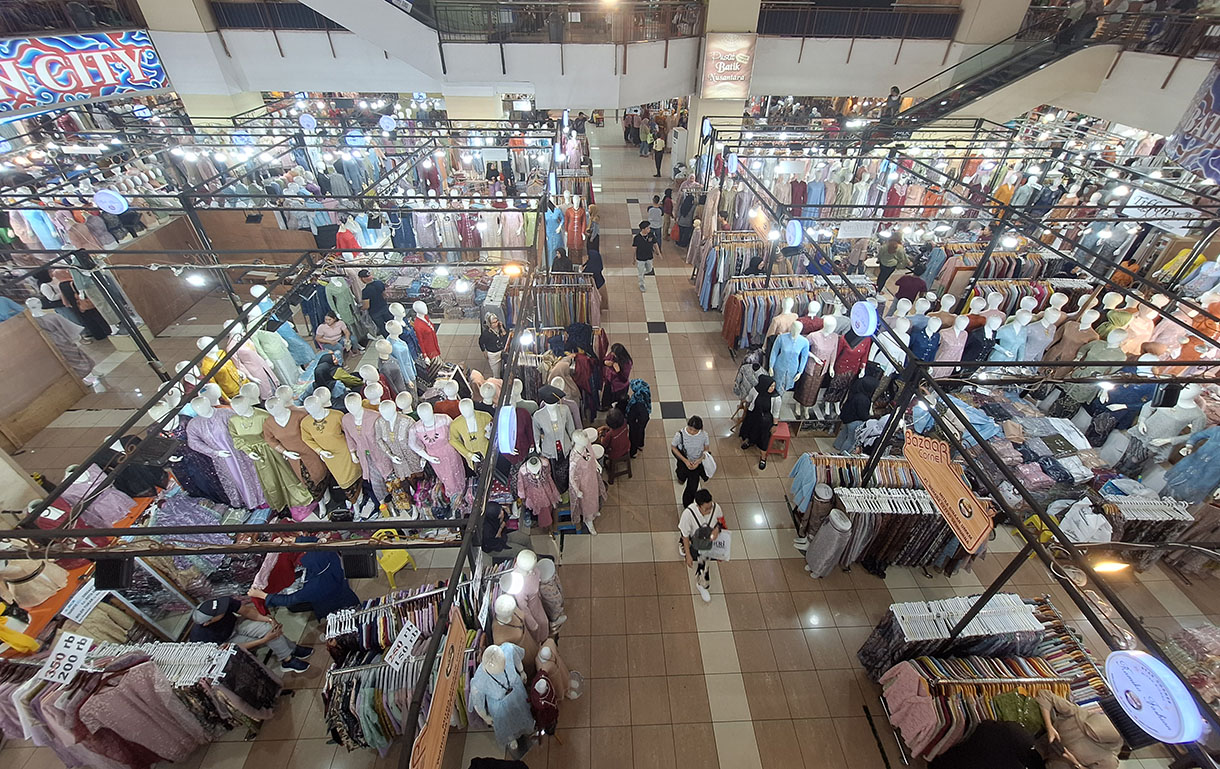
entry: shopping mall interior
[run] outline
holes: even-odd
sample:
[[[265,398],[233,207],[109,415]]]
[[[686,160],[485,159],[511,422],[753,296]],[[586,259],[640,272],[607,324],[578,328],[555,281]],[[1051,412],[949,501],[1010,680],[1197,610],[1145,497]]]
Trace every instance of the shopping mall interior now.
[[[1179,769],[1220,767],[1220,185],[1220,4],[1193,0],[655,0],[33,0],[0,4],[0,768],[385,769],[900,769]]]

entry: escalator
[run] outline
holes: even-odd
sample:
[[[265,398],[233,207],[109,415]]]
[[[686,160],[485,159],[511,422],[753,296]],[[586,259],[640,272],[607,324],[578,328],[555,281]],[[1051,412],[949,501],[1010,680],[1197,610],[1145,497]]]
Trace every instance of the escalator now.
[[[906,89],[903,96],[938,86],[938,91],[916,103],[890,120],[882,119],[883,124],[892,124],[897,131],[909,131],[957,111],[981,98],[1088,47],[1109,42],[1106,36],[1086,37],[1080,34],[1074,39],[1060,39],[1056,31],[1048,29],[1047,19],[1042,19],[1037,26],[1028,26],[1007,38]]]

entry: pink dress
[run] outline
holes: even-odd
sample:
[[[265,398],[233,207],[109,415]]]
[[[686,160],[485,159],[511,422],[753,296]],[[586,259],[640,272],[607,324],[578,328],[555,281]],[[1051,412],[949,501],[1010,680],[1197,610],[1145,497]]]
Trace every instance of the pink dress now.
[[[801,378],[794,392],[794,400],[804,406],[811,406],[816,402],[818,394],[822,387],[822,381],[827,370],[834,365],[841,336],[835,333],[826,334],[816,331],[805,336],[810,344],[810,355],[804,372],[805,376]]]
[[[504,248],[525,247],[525,234],[523,230],[524,218],[523,213],[512,211],[507,211],[500,214],[502,230],[501,234]]]
[[[435,414],[433,426],[428,427],[421,420],[411,427],[409,440],[412,447],[418,447],[432,457],[436,457],[439,461],[429,464],[441,481],[446,494],[451,498],[456,498],[465,488],[465,467],[463,459],[449,441],[451,418],[442,414]],[[368,428],[372,429],[371,421]]]
[[[524,584],[521,591],[516,595],[516,601],[524,616],[526,628],[533,639],[540,645],[546,642],[549,635],[550,624],[540,594],[540,579],[536,572],[530,572],[524,575]]]
[[[574,523],[577,519],[589,522],[595,520],[600,513],[600,502],[606,495],[606,488],[596,459],[589,448],[583,450],[573,449],[569,461],[569,492]],[[575,492],[578,488],[582,496],[578,498]]]
[[[939,333],[939,343],[935,359],[937,361],[945,361],[960,362],[969,333],[965,331],[957,332],[953,327],[943,328]],[[932,377],[949,376],[957,366],[940,366],[930,370]]]
[[[363,478],[371,483],[375,492],[379,498],[384,498],[387,492],[386,479],[392,474],[393,465],[389,457],[377,443],[375,425],[379,417],[379,413],[365,408],[361,424],[357,426],[354,414],[348,413],[344,414],[341,421],[343,431],[349,451],[354,452],[361,468]]]
[[[232,358],[238,370],[259,387],[260,398],[265,400],[273,396],[276,389],[280,383],[268,362],[255,350],[251,344],[247,343],[237,349],[233,354]]]
[[[540,526],[544,528],[550,527],[553,522],[553,510],[560,500],[560,496],[551,477],[550,462],[544,458],[540,458],[541,469],[537,475],[529,471],[525,462],[518,470],[518,484],[519,496],[524,500],[525,504],[538,518]]]

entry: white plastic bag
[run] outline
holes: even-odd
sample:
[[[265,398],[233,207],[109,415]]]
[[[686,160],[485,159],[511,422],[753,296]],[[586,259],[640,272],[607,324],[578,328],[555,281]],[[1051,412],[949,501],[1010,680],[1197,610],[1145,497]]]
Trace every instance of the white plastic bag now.
[[[710,559],[722,561],[729,561],[731,554],[731,532],[728,530],[722,530],[715,540],[713,540],[711,547],[707,554]]]
[[[715,474],[717,467],[715,460],[710,452],[705,451],[702,461],[702,465],[707,479],[711,479]]]

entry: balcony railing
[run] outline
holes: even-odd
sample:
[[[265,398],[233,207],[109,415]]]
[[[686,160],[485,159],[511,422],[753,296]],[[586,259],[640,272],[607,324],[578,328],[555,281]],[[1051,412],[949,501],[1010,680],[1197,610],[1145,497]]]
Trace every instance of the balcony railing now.
[[[9,37],[19,35],[41,36],[67,32],[90,32],[146,26],[135,0],[0,0],[0,36]]]
[[[309,7],[294,0],[211,0],[210,5],[219,28],[224,29],[316,30],[342,31],[343,27]]]
[[[759,35],[791,37],[855,38],[920,39],[944,40],[953,38],[961,12],[956,5],[899,5],[883,8],[828,7],[804,0],[764,0],[761,5],[758,28]]]
[[[1121,45],[1124,50],[1168,55],[1184,58],[1220,59],[1220,16],[1195,13],[1149,12],[1136,12],[1108,14],[1083,18],[1076,39]],[[1027,13],[1022,31],[1028,39],[1055,35],[1060,28],[1065,8],[1044,2],[1032,4]]]

